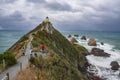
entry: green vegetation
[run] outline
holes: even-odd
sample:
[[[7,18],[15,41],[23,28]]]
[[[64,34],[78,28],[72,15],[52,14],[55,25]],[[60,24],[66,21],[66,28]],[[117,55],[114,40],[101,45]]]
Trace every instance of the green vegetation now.
[[[22,52],[21,48],[22,50],[24,46],[25,47],[27,43],[27,40],[29,40],[29,34],[27,34],[25,35],[18,40],[14,45],[10,47],[7,51],[11,52],[15,57],[15,58],[19,58],[22,54],[21,50]]]
[[[38,57],[34,59],[31,60],[33,60],[32,62],[37,68],[37,72],[38,70],[41,75],[38,76],[43,78],[41,79],[44,80],[60,80],[58,79],[63,80],[85,80],[84,76],[74,67],[65,59],[61,59],[57,54],[51,54],[50,56],[45,59],[43,56]]]
[[[33,47],[38,47],[38,43],[37,42],[33,40],[32,43]]]
[[[40,43],[44,43],[47,49],[48,49],[48,53],[50,53],[53,55],[50,58],[46,59],[45,59],[42,57],[36,58],[38,59],[32,60],[34,61],[33,64],[37,66],[35,67],[38,67],[40,71],[41,71],[45,72],[46,70],[46,73],[45,77],[49,78],[48,80],[60,80],[58,79],[63,80],[86,80],[84,75],[82,74],[85,70],[85,66],[87,62],[86,58],[85,57],[82,53],[87,50],[83,47],[82,46],[76,47],[69,42],[63,35],[56,30],[54,28],[53,34],[49,33],[48,32],[44,30],[42,31],[38,31],[33,35],[33,39],[32,44],[33,48],[39,48],[39,46],[37,46],[42,44]],[[50,25],[50,23],[43,23],[38,26],[38,27],[42,27],[46,25],[46,24]],[[48,71],[49,73],[48,75],[47,73]],[[47,79],[44,79],[42,80],[46,80]],[[41,73],[42,75],[42,72]]]
[[[29,39],[27,35],[25,35],[19,40],[22,42],[23,42]]]
[[[73,45],[80,53],[84,54],[84,53],[89,51],[84,47],[80,45],[74,44]]]
[[[5,61],[6,68],[11,66],[15,64],[16,64],[16,60],[14,55],[12,53],[8,52],[4,52],[3,54],[0,54],[0,63],[2,66],[3,62],[3,58]]]

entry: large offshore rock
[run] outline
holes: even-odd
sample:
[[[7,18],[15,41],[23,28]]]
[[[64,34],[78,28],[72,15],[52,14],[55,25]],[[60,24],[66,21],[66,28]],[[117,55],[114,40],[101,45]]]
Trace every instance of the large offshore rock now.
[[[86,36],[82,36],[81,39],[82,40],[86,40]]]
[[[107,57],[111,57],[109,56],[111,55],[105,52],[104,51],[104,50],[98,48],[94,48],[91,50],[91,54],[93,54],[95,56]]]
[[[117,61],[113,61],[109,64],[111,65],[111,69],[114,70],[118,70],[120,66],[119,65]]]
[[[95,38],[90,38],[88,42],[88,45],[91,46],[96,46],[97,45],[96,42]]]

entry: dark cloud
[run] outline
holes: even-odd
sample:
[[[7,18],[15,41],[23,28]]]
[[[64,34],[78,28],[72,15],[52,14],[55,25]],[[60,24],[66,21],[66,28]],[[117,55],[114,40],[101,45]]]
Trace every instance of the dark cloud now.
[[[65,4],[61,4],[55,1],[53,2],[49,2],[51,3],[44,1],[46,0],[27,0],[28,3],[31,2],[35,4],[45,6],[43,7],[48,8],[52,10],[61,11],[68,11],[72,10],[71,6],[66,3]]]
[[[11,29],[9,30],[14,29],[22,29],[23,27],[23,31],[25,28],[26,30],[29,24],[30,27],[30,23],[26,22],[25,19],[26,18],[23,18],[22,14],[19,12],[18,11],[14,12],[12,15],[6,16],[0,16],[0,26],[2,26],[2,28],[7,29]]]
[[[70,5],[66,4],[61,4],[57,2],[53,2],[51,3],[47,3],[45,6],[48,8],[52,10],[59,11],[71,11],[72,9]]]
[[[16,1],[17,0],[1,0],[0,3],[12,3]]]
[[[118,17],[114,19],[112,18],[108,18],[104,20],[100,23],[96,23],[98,24],[96,25],[99,29],[103,30],[107,31],[105,30],[110,31],[120,31],[120,16],[118,16]]]
[[[14,0],[1,0],[0,3],[1,4],[0,7],[0,28],[9,29],[22,29],[27,28],[25,29],[31,28],[32,25],[37,25],[38,24],[45,18],[42,17],[49,16],[52,21],[53,19],[53,24],[55,24],[55,27],[62,30],[98,30],[100,31],[105,30],[103,31],[109,30],[120,31],[120,4],[119,6],[120,0],[81,0],[82,1],[76,0],[69,0],[69,2],[67,2],[63,0],[58,1],[54,0]],[[13,2],[17,1],[16,2],[16,3]],[[9,5],[7,4],[10,3]],[[32,26],[34,27],[36,26]]]
[[[46,1],[44,0],[27,0],[27,2],[38,3],[38,4],[42,3],[46,3]]]

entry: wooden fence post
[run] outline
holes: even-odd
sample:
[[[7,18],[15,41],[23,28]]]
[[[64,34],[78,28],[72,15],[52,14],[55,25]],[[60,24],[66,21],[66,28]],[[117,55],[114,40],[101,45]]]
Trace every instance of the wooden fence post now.
[[[22,63],[20,63],[20,70],[22,70]]]
[[[8,79],[9,80],[10,80],[9,77],[9,73],[6,73],[6,75]]]
[[[3,69],[5,69],[5,59],[3,59]]]

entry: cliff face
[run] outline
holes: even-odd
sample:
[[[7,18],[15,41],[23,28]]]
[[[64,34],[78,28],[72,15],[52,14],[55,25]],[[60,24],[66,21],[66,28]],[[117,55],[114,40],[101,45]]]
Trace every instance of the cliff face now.
[[[85,67],[87,62],[86,58],[85,58],[81,52],[83,52],[84,52],[83,48],[79,48],[79,50],[66,39],[60,32],[55,29],[49,21],[45,22],[43,22],[39,25],[33,30],[26,35],[32,35],[33,39],[31,43],[32,43],[32,47],[33,51],[40,51],[40,45],[43,44],[44,44],[46,48],[46,52],[45,55],[44,55],[34,58],[33,62],[32,62],[39,71],[40,73],[40,75],[37,75],[43,80],[86,80],[86,78],[83,73],[84,72],[86,67]],[[10,51],[12,51],[12,48],[10,48]],[[32,70],[35,71],[35,69]],[[80,49],[81,51],[80,53]],[[18,78],[17,80],[19,80]]]

